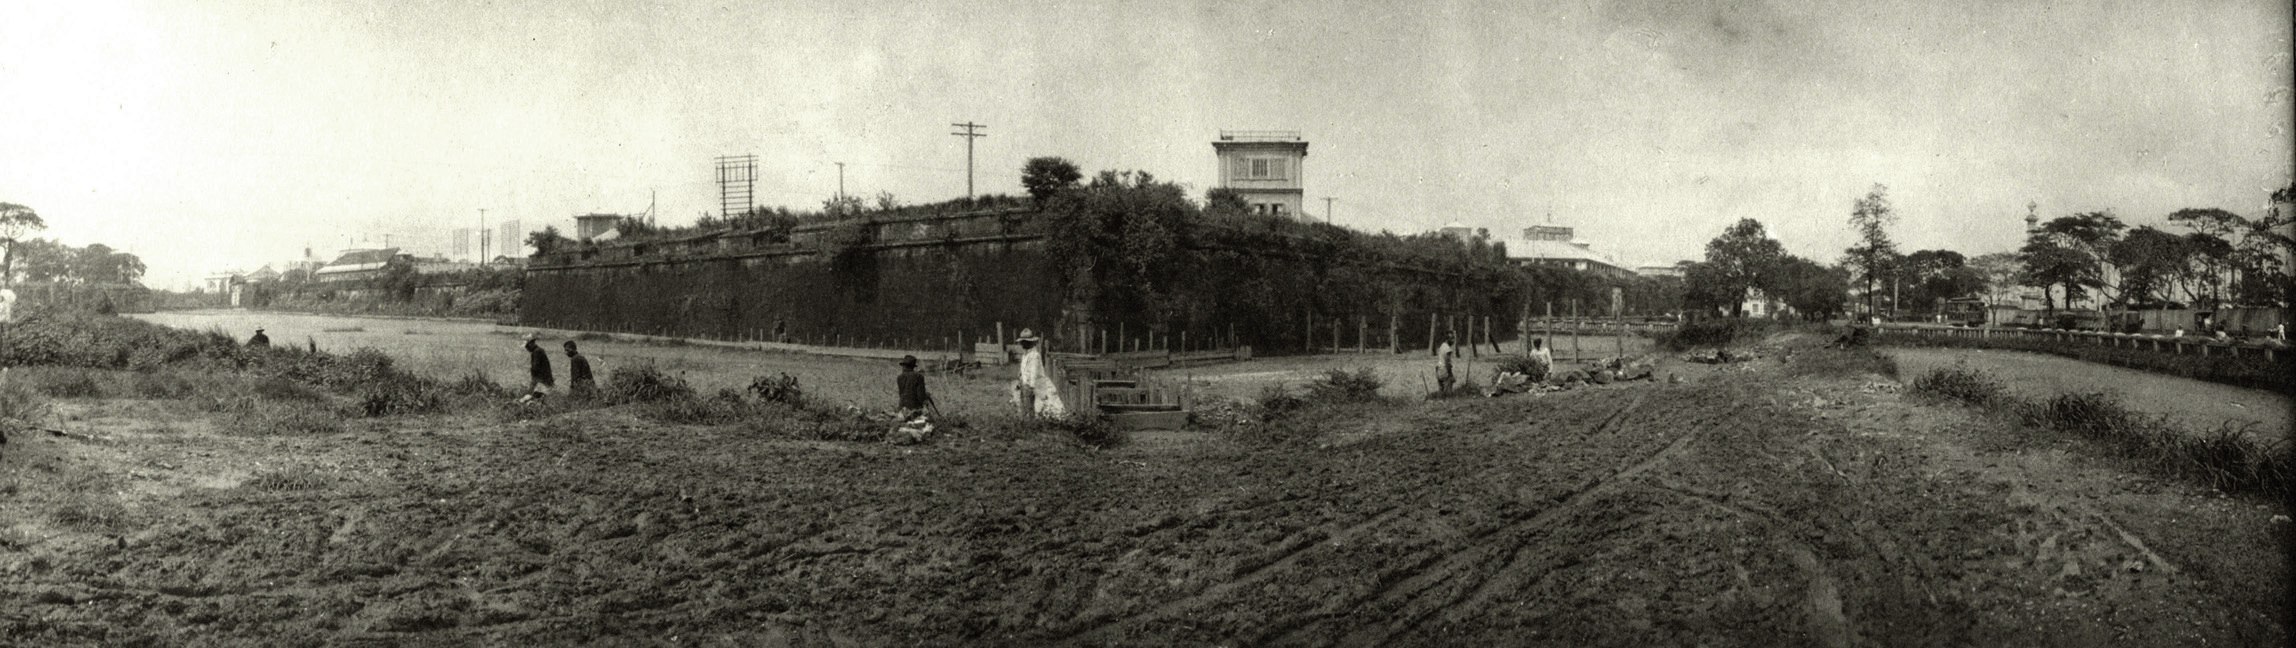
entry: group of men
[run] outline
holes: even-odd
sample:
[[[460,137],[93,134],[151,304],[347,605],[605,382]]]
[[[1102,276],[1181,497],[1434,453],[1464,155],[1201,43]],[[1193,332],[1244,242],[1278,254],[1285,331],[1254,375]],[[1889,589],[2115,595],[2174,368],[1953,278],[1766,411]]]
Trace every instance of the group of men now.
[[[539,343],[540,335],[530,333],[524,340],[523,349],[528,355],[530,380],[527,392],[516,401],[522,403],[539,401],[555,388],[552,366],[548,354]],[[591,367],[586,356],[581,354],[575,341],[567,340],[561,343],[569,365],[569,391],[574,397],[583,398],[595,395],[596,388]]]
[[[1453,361],[1459,354],[1453,343],[1454,338],[1452,334],[1446,333],[1434,350],[1437,360],[1436,372],[1438,385],[1441,391],[1447,393],[1451,391],[1456,381]],[[1542,367],[1541,376],[1551,370],[1553,363],[1551,352],[1544,344],[1542,339],[1534,338],[1530,340],[1530,350],[1526,353],[1531,359]]]

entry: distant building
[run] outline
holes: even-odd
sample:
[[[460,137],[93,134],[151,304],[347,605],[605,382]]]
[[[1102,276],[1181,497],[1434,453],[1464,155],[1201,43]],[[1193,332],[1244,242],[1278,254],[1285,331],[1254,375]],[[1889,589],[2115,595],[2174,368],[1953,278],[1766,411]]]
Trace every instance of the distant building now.
[[[487,267],[500,269],[507,268],[511,268],[522,269],[526,267],[528,261],[527,257],[521,256],[499,255],[487,264]]]
[[[607,232],[614,231],[623,218],[620,214],[593,213],[575,216],[576,226],[576,240],[590,240]]]
[[[1565,226],[1537,225],[1525,229],[1522,239],[1504,241],[1509,261],[1519,266],[1527,267],[1538,266],[1563,268],[1611,277],[1629,277],[1635,274],[1620,263],[1592,249],[1588,243],[1575,240],[1573,228]]]
[[[415,270],[422,274],[448,274],[476,269],[480,267],[478,263],[463,261],[458,261],[442,256],[441,257],[419,258],[413,258]]]
[[[1297,131],[1223,131],[1213,144],[1218,160],[1219,187],[1232,190],[1242,197],[1253,213],[1304,219],[1303,161],[1309,147]]]
[[[493,246],[496,252],[518,256],[524,256],[526,231],[520,220],[509,220],[502,223],[499,227],[499,233]]]
[[[1749,288],[1747,295],[1742,305],[1745,316],[1760,318],[1784,318],[1794,315],[1796,311],[1782,301],[1771,297],[1758,288]]]
[[[1456,222],[1451,222],[1436,230],[1435,233],[1454,238],[1463,241],[1470,241],[1475,239],[1488,237],[1488,230],[1470,227]]]
[[[378,277],[391,260],[400,256],[397,248],[355,248],[345,250],[339,258],[315,270],[313,280],[321,282],[356,281]]]
[[[1644,265],[1633,268],[1636,275],[1647,277],[1684,277],[1683,269],[1677,265]]]

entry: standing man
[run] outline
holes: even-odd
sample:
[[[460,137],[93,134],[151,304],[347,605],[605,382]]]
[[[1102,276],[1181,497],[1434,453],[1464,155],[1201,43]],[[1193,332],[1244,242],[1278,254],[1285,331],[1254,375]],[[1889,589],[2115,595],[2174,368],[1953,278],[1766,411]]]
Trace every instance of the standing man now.
[[[588,398],[594,396],[596,392],[592,370],[587,358],[579,353],[575,341],[567,340],[562,345],[569,362],[569,394],[576,398]]]
[[[554,381],[548,355],[538,343],[539,335],[531,333],[526,337],[523,348],[529,356],[531,381],[528,392],[517,401],[523,403],[541,400],[554,385]]]
[[[253,336],[247,342],[247,347],[266,348],[270,347],[270,339],[264,334],[264,329],[259,327],[255,329]]]
[[[1019,365],[1019,374],[1014,385],[1015,401],[1022,409],[1024,414],[1055,418],[1065,416],[1067,411],[1060,395],[1058,380],[1053,377],[1053,371],[1048,365],[1040,347],[1041,340],[1029,329],[1023,329],[1015,340],[1023,349]]]
[[[1437,376],[1440,392],[1447,393],[1451,390],[1455,380],[1453,369],[1453,360],[1457,355],[1453,342],[1453,335],[1447,331],[1434,351],[1437,357]]]
[[[897,378],[898,407],[904,421],[912,419],[924,413],[928,407],[938,407],[926,386],[924,376],[916,370],[918,360],[912,355],[904,355],[899,364],[903,370]]]

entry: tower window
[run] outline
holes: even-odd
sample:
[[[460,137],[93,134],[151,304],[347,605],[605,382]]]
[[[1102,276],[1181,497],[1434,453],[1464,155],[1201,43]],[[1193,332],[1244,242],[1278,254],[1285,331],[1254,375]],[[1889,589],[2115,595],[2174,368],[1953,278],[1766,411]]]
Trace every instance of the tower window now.
[[[1270,214],[1281,217],[1285,215],[1284,205],[1279,203],[1272,203],[1268,205]]]
[[[1250,158],[1248,162],[1248,166],[1244,177],[1248,179],[1282,180],[1286,178],[1288,166],[1287,161],[1282,158]]]

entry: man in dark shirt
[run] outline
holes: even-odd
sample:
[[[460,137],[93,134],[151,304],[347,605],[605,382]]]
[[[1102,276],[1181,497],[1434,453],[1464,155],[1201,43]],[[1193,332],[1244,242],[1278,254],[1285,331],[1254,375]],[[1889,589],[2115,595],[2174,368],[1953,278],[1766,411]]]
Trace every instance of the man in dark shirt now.
[[[586,357],[578,352],[576,342],[570,339],[562,344],[569,363],[569,388],[571,395],[577,398],[587,398],[595,395],[596,390],[590,364]]]
[[[936,405],[926,387],[924,376],[915,370],[919,361],[913,356],[906,356],[899,362],[903,370],[897,379],[899,406],[904,419],[912,418],[921,413],[929,406]]]
[[[538,334],[530,334],[525,341],[524,348],[529,356],[531,381],[529,391],[518,402],[525,402],[539,400],[554,386],[552,371],[547,354],[537,342],[539,338]]]
[[[254,335],[247,341],[247,346],[252,347],[269,347],[270,343],[269,339],[264,333],[264,328],[256,328]]]

